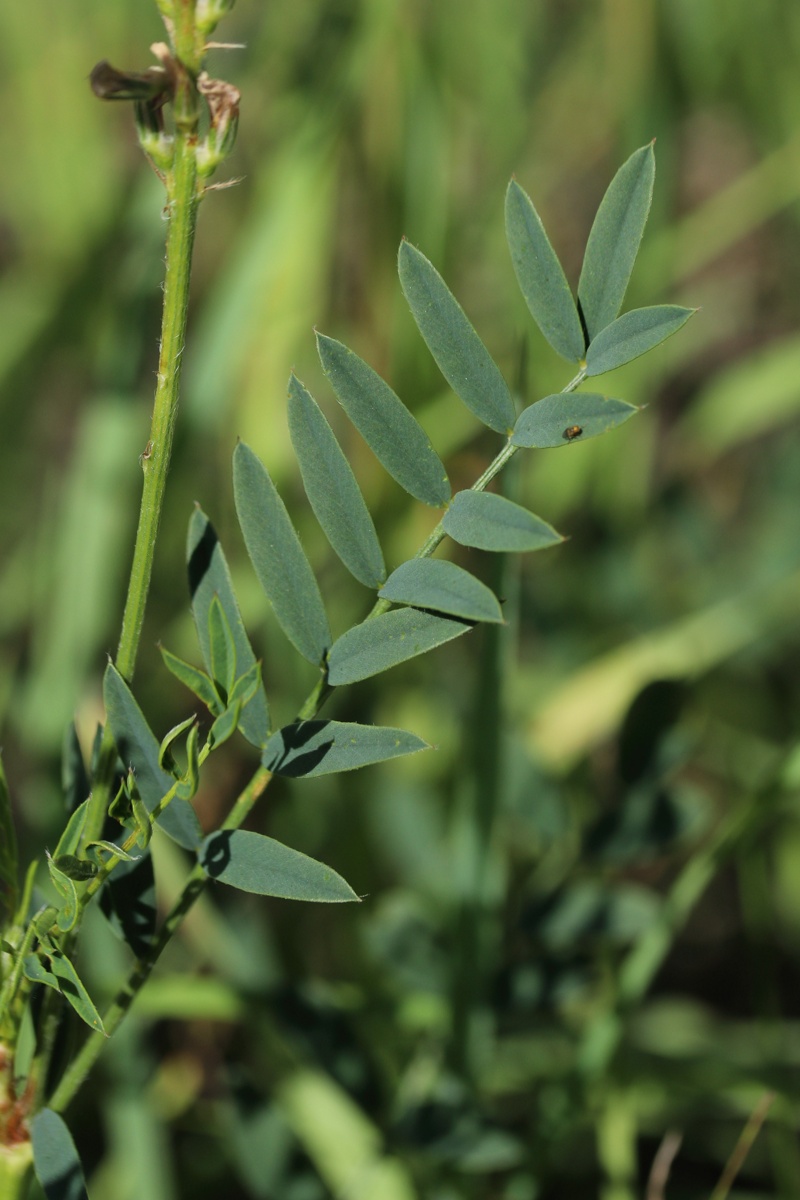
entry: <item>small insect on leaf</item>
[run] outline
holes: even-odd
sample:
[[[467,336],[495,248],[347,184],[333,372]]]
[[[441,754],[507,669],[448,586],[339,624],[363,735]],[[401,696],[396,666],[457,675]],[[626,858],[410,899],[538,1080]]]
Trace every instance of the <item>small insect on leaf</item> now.
[[[566,440],[571,441],[581,436],[583,432],[583,428],[578,425],[574,425],[565,429],[562,436]]]

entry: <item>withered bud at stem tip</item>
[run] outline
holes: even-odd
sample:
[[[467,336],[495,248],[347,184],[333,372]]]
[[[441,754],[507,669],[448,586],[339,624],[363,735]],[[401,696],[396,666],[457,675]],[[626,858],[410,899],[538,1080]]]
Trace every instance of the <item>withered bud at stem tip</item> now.
[[[92,90],[97,97],[104,100],[152,101],[160,98],[164,103],[172,93],[172,83],[168,73],[163,66],[155,66],[142,73],[125,73],[117,70],[108,61],[103,60],[94,67],[89,77]]]

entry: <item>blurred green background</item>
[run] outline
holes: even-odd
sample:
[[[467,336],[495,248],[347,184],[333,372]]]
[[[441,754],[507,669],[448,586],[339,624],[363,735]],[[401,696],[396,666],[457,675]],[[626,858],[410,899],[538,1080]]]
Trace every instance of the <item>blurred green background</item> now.
[[[769,0],[300,0],[239,4],[218,34],[247,48],[212,52],[209,69],[242,88],[241,134],[229,171],[242,182],[208,197],[201,211],[180,423],[136,692],[161,734],[193,706],[160,665],[156,642],[196,660],[183,567],[186,524],[197,499],[221,533],[277,718],[289,721],[313,679],[275,626],[249,568],[233,511],[229,461],[237,436],[248,441],[273,471],[313,558],[337,634],[364,615],[370,600],[333,559],[304,502],[285,423],[285,382],[293,366],[333,420],[372,507],[391,566],[417,549],[432,521],[388,480],[338,411],[316,361],[312,326],[344,340],[385,375],[427,428],[458,485],[470,485],[497,447],[445,388],[412,323],[395,276],[396,245],[405,234],[439,267],[525,404],[561,387],[570,375],[533,327],[515,283],[503,236],[502,195],[512,172],[533,198],[574,284],[595,209],[615,169],[638,145],[657,138],[655,203],[625,307],[673,301],[703,308],[675,340],[602,381],[604,390],[648,408],[614,435],[570,450],[518,456],[511,493],[571,538],[562,548],[506,563],[473,552],[460,558],[504,596],[510,623],[498,634],[485,630],[334,698],[330,715],[406,726],[436,744],[436,752],[355,775],[274,786],[256,827],[334,865],[366,899],[357,909],[324,909],[220,894],[206,895],[70,1118],[97,1200],[216,1198],[271,1200],[551,1200],[709,1197],[750,1112],[772,1091],[770,1116],[731,1194],[741,1197],[800,1197],[800,795],[800,544],[800,294],[800,6]],[[163,32],[153,3],[72,0],[58,5],[3,4],[0,15],[0,383],[0,733],[26,855],[54,843],[62,815],[59,742],[72,716],[86,745],[100,716],[100,675],[116,640],[132,541],[156,361],[163,248],[162,189],[137,149],[129,107],[96,102],[86,80],[97,60],[140,71]],[[241,744],[212,759],[198,810],[211,828],[255,765]],[[96,996],[110,995],[124,975],[126,958],[98,917],[84,939],[84,971]],[[172,845],[157,846],[161,904],[170,903],[186,869]],[[648,1178],[659,1145],[670,1130],[684,1134],[666,1189]]]

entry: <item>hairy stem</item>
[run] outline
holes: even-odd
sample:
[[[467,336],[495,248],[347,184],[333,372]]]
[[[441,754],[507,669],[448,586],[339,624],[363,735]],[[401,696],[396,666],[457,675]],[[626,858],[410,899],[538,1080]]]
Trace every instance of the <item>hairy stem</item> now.
[[[149,589],[156,543],[163,505],[177,412],[187,319],[191,265],[199,200],[196,154],[198,114],[196,89],[190,72],[181,68],[175,103],[175,159],[167,181],[168,228],[160,352],[150,435],[140,457],[144,480],[137,531],[115,666],[128,683],[134,674]],[[108,726],[104,733],[83,840],[96,840],[101,836],[116,762],[116,749]]]

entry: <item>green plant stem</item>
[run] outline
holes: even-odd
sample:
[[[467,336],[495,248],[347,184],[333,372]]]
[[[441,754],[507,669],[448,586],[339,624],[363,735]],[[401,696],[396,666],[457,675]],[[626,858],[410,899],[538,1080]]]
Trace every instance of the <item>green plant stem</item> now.
[[[7,1013],[11,1010],[19,984],[23,976],[24,959],[32,949],[36,934],[36,929],[32,920],[28,926],[23,939],[19,947],[15,952],[14,966],[0,995],[0,1026],[5,1026]],[[13,1046],[13,1042],[5,1040],[6,1047]]]
[[[119,643],[115,660],[116,668],[128,683],[133,677],[139,647],[170,460],[178,402],[187,319],[191,265],[199,200],[196,159],[197,119],[196,102],[193,116],[188,110],[188,100],[182,98],[182,120],[176,116],[175,161],[167,182],[169,223],[167,241],[161,342],[155,395],[149,439],[140,457],[144,477],[141,505]],[[86,822],[84,841],[97,840],[101,835],[107,809],[117,752],[108,726],[103,736],[94,786]],[[193,93],[193,85],[187,84],[184,90]]]
[[[209,880],[198,863],[191,871],[181,893],[164,922],[150,952],[135,964],[128,979],[102,1018],[106,1036],[111,1036],[119,1026],[137,994],[149,977],[160,955]],[[55,1111],[62,1111],[75,1095],[102,1050],[105,1040],[102,1034],[91,1033],[68,1069],[48,1102]],[[221,830],[234,830],[240,827],[273,776],[261,765],[236,801],[222,825]],[[298,719],[307,720],[315,717],[333,690],[324,677],[316,685],[298,711]],[[472,490],[483,491],[518,450],[509,440],[473,486]],[[430,556],[447,534],[440,521],[415,557],[422,558]],[[365,619],[369,620],[391,607],[391,602],[379,599]],[[563,389],[564,393],[574,391],[586,375],[582,369],[577,376]]]
[[[150,437],[142,457],[144,480],[139,521],[115,667],[129,683],[134,671],[146,605],[171,453],[177,408],[187,318],[191,261],[195,232],[198,201],[195,144],[187,137],[177,138],[175,167],[168,207],[170,214],[164,294],[162,337]]]

